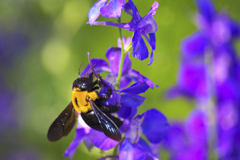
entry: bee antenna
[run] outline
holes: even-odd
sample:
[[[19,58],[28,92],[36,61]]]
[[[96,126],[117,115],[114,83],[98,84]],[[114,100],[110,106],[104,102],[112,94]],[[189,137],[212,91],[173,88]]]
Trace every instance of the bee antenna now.
[[[83,75],[86,76],[89,72],[90,71],[92,70],[95,65],[96,67],[96,64],[95,64]]]
[[[80,77],[81,73],[80,71],[82,64],[83,66],[83,62],[80,66],[78,72],[80,78],[81,76]]]

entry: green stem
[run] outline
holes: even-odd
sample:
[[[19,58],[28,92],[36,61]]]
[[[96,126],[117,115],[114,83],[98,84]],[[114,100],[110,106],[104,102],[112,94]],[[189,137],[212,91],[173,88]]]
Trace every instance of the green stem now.
[[[121,43],[121,58],[119,66],[118,76],[116,80],[116,89],[119,90],[120,86],[120,82],[121,78],[123,65],[124,59],[124,58],[126,54],[124,51],[124,46],[122,36],[122,30],[123,29],[119,28],[119,31]],[[118,18],[118,22],[121,23],[121,18]]]
[[[122,35],[122,30],[123,29],[119,28],[119,31],[121,43],[121,58],[119,66],[118,77],[116,78],[115,89],[119,90],[120,88],[120,82],[122,74],[122,71],[124,59],[129,50],[132,48],[132,41],[129,45],[125,51],[124,48],[124,47]],[[116,146],[113,151],[113,155],[117,155],[118,151]],[[118,18],[118,22],[121,23],[121,18]]]

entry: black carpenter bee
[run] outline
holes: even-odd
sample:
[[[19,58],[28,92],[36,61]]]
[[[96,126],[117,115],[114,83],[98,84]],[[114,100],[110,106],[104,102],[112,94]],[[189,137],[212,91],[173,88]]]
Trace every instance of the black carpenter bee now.
[[[47,137],[50,142],[57,141],[63,137],[68,135],[74,126],[76,122],[76,118],[78,117],[79,113],[81,113],[82,118],[85,122],[88,125],[92,128],[99,131],[104,132],[105,135],[112,139],[117,141],[121,141],[121,134],[118,128],[124,123],[118,118],[111,115],[111,113],[117,112],[119,108],[118,109],[118,105],[104,106],[99,101],[104,101],[108,99],[112,94],[112,89],[109,87],[105,96],[100,96],[96,90],[102,87],[100,76],[97,77],[97,80],[94,81],[94,76],[93,72],[87,76],[86,74],[81,77],[79,72],[79,77],[73,83],[72,90],[72,100],[69,104],[55,120],[50,127],[48,131]]]

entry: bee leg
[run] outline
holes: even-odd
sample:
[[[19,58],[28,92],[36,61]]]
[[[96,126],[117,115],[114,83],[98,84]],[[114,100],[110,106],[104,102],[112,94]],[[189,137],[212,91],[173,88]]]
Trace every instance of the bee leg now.
[[[92,84],[93,88],[90,90],[93,91],[94,91],[102,87],[102,85],[100,77],[101,76],[97,77],[97,80],[93,82],[93,86]],[[93,71],[90,76],[91,79],[94,75],[93,74]]]
[[[100,76],[100,74],[97,78],[97,83],[98,81],[97,85],[98,83],[99,88],[103,86],[102,83]]]
[[[112,91],[111,87],[108,87],[108,89],[105,95],[106,96],[99,97],[100,102],[101,101],[105,101],[110,98],[111,94],[112,96]]]
[[[95,86],[90,90],[93,91],[94,91],[100,88],[101,87],[97,84],[99,83],[97,79],[96,81],[93,82],[93,86]],[[97,85],[97,86],[96,87],[96,85]]]
[[[90,75],[89,73],[89,77],[90,79],[94,77],[93,71]]]
[[[100,108],[103,112],[108,113],[114,113],[118,111],[119,109],[120,108],[116,105],[111,105],[107,106],[101,106]]]
[[[99,86],[95,86],[91,91],[95,91],[95,90],[99,89]]]

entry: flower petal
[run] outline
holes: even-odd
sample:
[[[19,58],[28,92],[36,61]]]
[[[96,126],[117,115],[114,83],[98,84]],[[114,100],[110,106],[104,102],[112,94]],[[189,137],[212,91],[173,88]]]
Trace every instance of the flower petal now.
[[[128,74],[128,71],[131,69],[132,65],[131,60],[129,58],[129,54],[127,53],[124,59],[124,61],[122,71],[122,75]]]
[[[114,18],[119,18],[121,15],[122,9],[125,2],[125,0],[110,0],[107,5],[103,6],[100,10],[101,14],[103,17]]]
[[[167,136],[164,139],[162,143],[162,144],[164,147],[165,148],[172,151],[173,153],[177,153],[181,151],[183,148],[183,146],[186,146],[188,142],[186,140],[189,136],[185,130],[184,122],[171,122]]]
[[[203,55],[208,44],[208,40],[202,33],[198,32],[186,38],[182,41],[181,47],[181,51],[185,59],[186,58],[193,58],[197,56],[203,56]]]
[[[149,85],[145,82],[138,82],[136,83],[135,83],[127,88],[120,91],[124,93],[135,94],[139,94],[143,93],[149,89]]]
[[[119,108],[119,109],[117,113],[117,115],[121,118],[127,119],[130,115],[132,111],[132,108],[130,107],[122,106],[120,107]]]
[[[137,107],[141,105],[142,105],[146,98],[138,95],[130,94],[123,94],[120,99],[121,105],[123,105],[129,107]]]
[[[123,75],[121,76],[120,89],[127,87],[131,82],[132,80],[132,78],[127,75]],[[116,76],[115,76],[111,73],[107,74],[106,77],[107,81],[111,83],[112,84],[116,83]]]
[[[216,85],[216,96],[218,97],[218,101],[223,102],[237,102],[239,100],[240,96],[239,90],[237,86],[236,88],[238,82],[237,82],[232,79],[228,78],[225,82]]]
[[[91,140],[94,145],[98,148],[104,150],[108,150],[114,148],[117,144],[118,142],[109,138],[102,132],[97,131],[92,129],[89,134],[88,136]]]
[[[121,60],[121,48],[117,47],[111,47],[107,50],[106,55],[106,56],[110,64],[111,70],[112,70],[111,73],[116,77],[118,76],[120,60]],[[122,71],[122,75],[126,74],[131,68],[131,62],[129,58],[129,55],[127,54],[124,59],[124,61]]]
[[[111,96],[110,97],[110,98],[105,101],[100,101],[100,103],[106,106],[120,104],[120,96],[118,92],[117,94],[117,91],[113,88],[112,84],[103,79],[101,79],[103,86],[100,91],[99,94],[101,96],[105,96],[105,95],[107,92],[109,87],[111,88],[112,92]]]
[[[217,119],[218,124],[217,126],[218,136],[217,151],[222,155],[230,155],[228,154],[235,150],[236,151],[238,150],[236,146],[239,146],[239,141],[236,142],[236,140],[239,134],[239,130],[237,129],[239,125],[239,119],[238,108],[236,107],[236,103],[228,102],[220,102],[220,103],[217,107],[218,109],[217,116],[218,114]],[[233,143],[235,144],[237,145],[233,145]],[[236,156],[235,160],[237,158]]]
[[[239,37],[240,35],[240,27],[238,23],[229,18],[228,21],[229,19],[228,24],[233,38],[234,37]]]
[[[110,73],[110,68],[105,60],[101,59],[100,59],[95,58],[91,60],[92,65],[94,66],[94,70],[98,73],[100,73],[104,71],[109,71]],[[90,65],[86,65],[88,66],[81,72],[81,76],[83,76],[89,71],[90,67]]]
[[[161,143],[155,144],[151,143],[149,147],[150,147],[151,151],[151,153],[152,153],[154,157],[157,157],[154,159],[160,159],[160,152],[159,148]]]
[[[110,83],[112,84],[116,83],[116,76],[114,76],[111,72],[105,76],[106,80]]]
[[[64,153],[63,156],[68,157],[70,158],[68,159],[72,159],[72,158],[74,155],[77,148],[84,138],[86,138],[87,133],[85,131],[82,127],[81,129],[77,129],[76,132],[76,136],[75,138],[68,147]]]
[[[131,42],[131,37],[126,38],[126,37],[123,36],[122,38],[123,40],[124,49],[125,51]],[[118,47],[121,48],[121,40],[122,39],[118,38]]]
[[[149,44],[151,48],[151,53],[149,61],[149,64],[147,65],[151,65],[153,63],[154,59],[154,54],[153,53],[156,48],[156,40],[155,33],[149,33],[151,34],[147,34],[149,35],[149,39],[147,35],[145,35],[144,36],[147,41]]]
[[[155,159],[159,159],[159,157],[157,157],[152,153],[151,149],[146,141],[141,138],[140,138],[138,142],[139,147],[143,149],[145,152],[146,150],[147,155],[148,153],[149,159],[146,160]]]
[[[132,80],[132,78],[128,76],[123,75],[121,78],[120,87],[120,89],[127,87],[131,82]]]
[[[137,111],[137,107],[141,105],[144,101],[147,98],[138,95],[128,94],[125,94],[121,95],[121,101],[120,105],[121,104],[118,112],[117,113],[119,117],[126,119],[131,119],[136,115]]]
[[[132,0],[129,0],[130,6],[131,4],[131,9],[133,13],[133,17],[135,22],[139,21],[141,17],[140,16],[136,6],[135,5]]]
[[[194,141],[199,144],[203,143],[203,146],[207,141],[207,136],[208,132],[207,127],[206,121],[207,123],[207,118],[205,114],[205,113],[201,112],[203,111],[194,110],[189,116],[186,123],[186,129],[187,133],[191,135]]]
[[[120,160],[143,160],[145,159],[145,155],[146,153],[140,148],[135,144],[133,144],[127,139],[126,139],[120,144],[119,159]]]
[[[131,122],[132,119],[124,119],[123,123],[119,129],[121,133],[124,133],[129,129]]]
[[[90,25],[92,25],[99,16],[100,15],[100,11],[101,7],[102,7],[106,4],[107,0],[100,0],[95,3],[94,4],[90,9],[88,13],[88,16]]]
[[[129,74],[133,79],[135,82],[146,82],[152,90],[154,87],[154,86],[158,88],[160,87],[157,85],[152,81],[146,77],[140,74],[140,72],[135,70],[131,70],[129,73]]]
[[[85,146],[87,147],[87,148],[89,152],[94,146],[90,139],[88,138],[87,137],[84,141]]]
[[[215,8],[213,3],[209,0],[196,0],[196,1],[198,8],[198,9],[201,14],[206,20],[209,24],[210,23],[213,21],[216,14]]]
[[[158,28],[157,24],[154,18],[154,16],[146,16],[148,17],[143,17],[138,23],[137,27],[141,34],[144,35],[151,33],[153,33],[157,32]]]
[[[156,38],[155,33],[149,33],[150,42],[149,40],[150,44],[150,45],[153,51],[156,49]]]
[[[142,125],[144,135],[146,136],[148,140],[152,143],[158,143],[166,136],[168,131],[169,125],[167,121],[167,119],[162,113],[155,109],[151,109],[147,111],[146,110],[146,114],[144,118],[141,127]]]
[[[153,15],[157,14],[156,13],[157,8],[159,7],[159,3],[156,1],[155,1],[152,6],[148,14]]]
[[[121,48],[117,47],[111,47],[107,50],[106,55],[106,56],[110,64],[111,70],[111,74],[112,72],[115,77],[117,77],[118,76],[119,66],[121,58]]]
[[[127,12],[128,12],[132,11],[132,7],[130,3],[131,2],[126,2],[128,3],[125,3],[124,7],[124,11]]]
[[[174,86],[169,89],[168,90],[166,94],[166,96],[168,99],[172,99],[177,98],[181,96],[183,96],[190,99],[194,98],[195,95],[191,92],[188,92],[180,88],[180,86]]]
[[[150,57],[148,66],[152,64],[154,60],[154,55],[152,50]]]
[[[141,114],[143,115],[137,115],[131,122],[128,129],[125,133],[125,138],[129,139],[132,143],[134,143],[138,142],[141,135],[143,131],[141,126],[142,120],[142,119],[145,115],[145,113]]]
[[[206,74],[206,68],[204,64],[200,62],[188,61],[182,61],[182,63],[180,67],[178,82],[178,85],[181,90],[185,93],[189,93],[186,95],[192,95],[200,97],[204,97],[207,96],[208,92]]]
[[[128,107],[124,105],[123,104],[120,108],[119,106],[119,109],[117,113],[118,116],[124,119],[131,119],[135,116],[137,112],[137,108],[135,107]]]
[[[135,31],[132,39],[133,51],[132,56],[135,57],[140,60],[143,60],[149,57],[147,56],[149,55],[147,47],[142,37],[141,36],[140,31],[138,30],[136,31]]]

